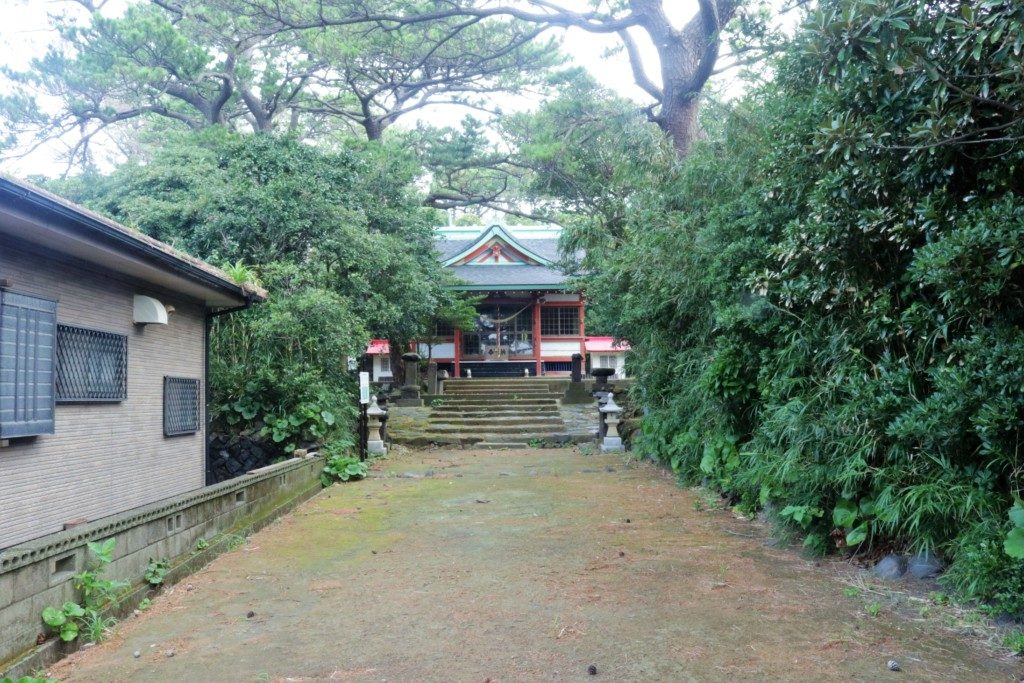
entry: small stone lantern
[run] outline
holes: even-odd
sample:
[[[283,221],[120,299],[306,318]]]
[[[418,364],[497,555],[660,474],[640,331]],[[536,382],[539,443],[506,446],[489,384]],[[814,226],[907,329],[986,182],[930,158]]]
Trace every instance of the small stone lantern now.
[[[367,452],[372,455],[385,455],[387,452],[382,433],[383,429],[383,419],[386,415],[386,411],[382,410],[376,402],[371,402],[367,412],[368,423]]]
[[[613,394],[609,393],[606,404],[599,409],[604,417],[605,433],[601,441],[601,452],[620,452],[624,450],[621,438],[616,427],[620,422],[620,416],[622,412],[622,408],[615,403]]]

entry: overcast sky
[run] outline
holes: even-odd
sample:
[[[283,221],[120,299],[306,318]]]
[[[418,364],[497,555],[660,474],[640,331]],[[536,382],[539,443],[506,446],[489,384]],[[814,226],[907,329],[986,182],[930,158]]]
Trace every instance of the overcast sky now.
[[[0,0],[0,44],[6,48],[0,56],[0,64],[16,70],[26,69],[32,58],[43,54],[56,35],[50,24],[49,14],[65,10],[85,12],[76,4],[67,0]],[[615,37],[588,33],[575,29],[562,33],[565,51],[575,63],[585,67],[602,83],[624,95],[645,103],[651,100],[634,84],[629,62],[623,53],[604,58],[605,51],[619,44]],[[57,160],[62,147],[55,144],[41,147],[25,158],[4,160],[0,169],[21,176],[32,174],[54,175],[63,171],[63,165]],[[455,124],[467,113],[465,109],[448,105],[440,105],[399,121],[398,125],[414,125],[419,120],[436,125]],[[665,0],[666,11],[676,26],[682,25],[696,13],[696,2],[692,0]],[[659,82],[657,56],[649,42],[641,42],[649,74],[654,82]],[[528,98],[502,98],[501,107],[506,110],[536,106],[537,102]],[[103,10],[106,15],[118,13],[126,4],[145,0],[110,0]],[[586,0],[566,0],[565,7],[586,8]],[[725,87],[730,87],[726,77]]]

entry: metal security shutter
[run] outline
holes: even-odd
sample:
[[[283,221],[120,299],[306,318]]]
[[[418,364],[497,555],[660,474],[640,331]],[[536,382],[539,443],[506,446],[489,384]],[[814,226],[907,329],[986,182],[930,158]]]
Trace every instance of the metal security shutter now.
[[[54,433],[54,358],[57,306],[56,301],[0,290],[0,438],[15,438]]]
[[[200,380],[196,379],[175,377],[164,377],[164,436],[172,436],[195,433],[199,430],[200,416]]]

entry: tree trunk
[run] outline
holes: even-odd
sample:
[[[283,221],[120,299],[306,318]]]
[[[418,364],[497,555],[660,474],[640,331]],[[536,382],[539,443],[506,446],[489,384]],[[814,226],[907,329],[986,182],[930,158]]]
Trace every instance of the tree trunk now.
[[[699,97],[693,96],[678,102],[667,102],[660,116],[660,124],[662,128],[670,137],[677,154],[680,158],[687,156],[693,143],[699,135],[700,131],[698,119]]]
[[[384,127],[379,120],[371,116],[369,116],[362,121],[362,126],[369,141],[381,140]]]

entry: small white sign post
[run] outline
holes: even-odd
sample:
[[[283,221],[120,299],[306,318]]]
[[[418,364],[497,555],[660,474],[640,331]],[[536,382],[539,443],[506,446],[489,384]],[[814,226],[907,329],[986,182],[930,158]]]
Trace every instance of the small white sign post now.
[[[368,404],[370,401],[370,387],[369,372],[359,372],[359,383],[360,403],[364,405]]]
[[[370,402],[370,393],[369,372],[359,372],[359,394],[360,410],[359,433],[359,457],[361,462],[366,459],[367,449],[369,437],[368,430],[368,425],[367,406]]]

